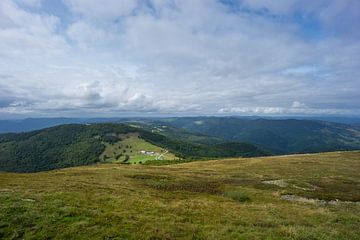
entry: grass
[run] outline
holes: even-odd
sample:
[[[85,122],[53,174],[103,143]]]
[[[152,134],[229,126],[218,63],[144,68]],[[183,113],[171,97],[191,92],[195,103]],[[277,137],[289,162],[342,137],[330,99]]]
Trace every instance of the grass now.
[[[285,201],[280,199],[281,195],[290,194],[321,199],[337,199],[347,201],[360,201],[360,152],[311,154],[277,157],[227,159],[161,166],[104,164],[29,174],[0,173],[0,239],[360,239],[360,205],[355,203],[328,205],[320,205]],[[262,183],[270,180],[282,180],[288,183],[285,187]],[[315,186],[317,190],[305,190]]]
[[[100,159],[106,162],[110,162],[114,163],[119,162],[123,162],[128,154],[129,160],[125,162],[136,164],[139,163],[144,163],[148,161],[159,161],[161,160],[156,160],[156,156],[145,155],[139,152],[143,150],[146,151],[152,151],[159,154],[163,154],[162,161],[171,161],[176,159],[175,155],[169,152],[164,149],[154,145],[138,137],[139,135],[136,133],[131,133],[129,134],[125,134],[121,136],[122,140],[113,144],[105,143],[106,147],[104,152],[101,154]]]
[[[231,191],[226,191],[224,194],[224,196],[232,199],[239,202],[245,202],[250,200],[250,197],[244,193],[240,191],[233,190]]]

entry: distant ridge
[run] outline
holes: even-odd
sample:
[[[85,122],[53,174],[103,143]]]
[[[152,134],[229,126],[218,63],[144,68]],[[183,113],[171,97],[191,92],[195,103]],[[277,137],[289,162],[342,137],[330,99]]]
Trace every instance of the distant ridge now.
[[[159,122],[165,121],[168,119],[188,119],[188,117],[146,117],[148,118],[140,117],[124,117],[102,118],[71,118],[59,117],[57,118],[36,118],[16,119],[0,120],[0,133],[7,133],[11,132],[15,133],[32,131],[64,124],[69,124],[100,123],[126,122],[137,121],[148,122],[161,121]],[[360,118],[352,117],[311,117],[295,116],[271,117],[249,116],[237,116],[211,117],[203,117],[190,117],[193,118],[203,118],[207,119],[212,118],[221,119],[223,118],[228,119],[253,120],[264,119],[277,121],[278,120],[287,120],[291,119],[296,120],[304,120],[319,121],[346,124],[359,127],[360,125]]]
[[[267,149],[277,154],[302,153],[307,153],[331,151],[344,150],[355,150],[360,149],[360,130],[359,126],[337,123],[311,120],[281,119],[276,120],[259,118],[257,119],[245,119],[233,117],[225,117],[221,118],[215,117],[190,117],[186,118],[172,118],[168,119],[163,123],[174,127],[181,128],[187,131],[204,134],[224,139],[228,141],[242,141],[252,143],[264,149]]]

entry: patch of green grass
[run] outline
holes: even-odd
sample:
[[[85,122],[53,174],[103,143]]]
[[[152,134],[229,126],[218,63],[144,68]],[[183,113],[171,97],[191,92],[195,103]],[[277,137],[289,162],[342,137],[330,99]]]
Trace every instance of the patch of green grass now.
[[[176,159],[175,155],[171,153],[160,147],[154,145],[146,141],[139,137],[139,134],[135,133],[130,133],[128,134],[124,134],[120,136],[121,140],[112,144],[108,143],[104,143],[106,147],[104,151],[100,156],[100,158],[103,162],[118,163],[124,162],[131,163],[145,163],[148,161],[170,161]],[[154,152],[158,154],[162,154],[161,160],[156,160],[156,156],[147,155],[140,152],[141,151],[150,151]]]
[[[250,201],[250,197],[243,192],[237,190],[234,190],[230,191],[226,191],[224,194],[225,197],[230,198],[234,200],[239,202],[243,202]]]

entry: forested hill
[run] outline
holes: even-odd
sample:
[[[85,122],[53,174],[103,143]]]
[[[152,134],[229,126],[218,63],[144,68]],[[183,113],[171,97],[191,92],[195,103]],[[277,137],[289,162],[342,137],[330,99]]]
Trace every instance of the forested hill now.
[[[199,133],[224,139],[228,141],[242,141],[254,144],[264,149],[267,149],[277,154],[304,153],[360,149],[360,130],[359,126],[321,121],[286,119],[282,120],[260,119],[247,119],[232,117],[188,117],[186,118],[171,118],[162,120],[162,124],[166,124],[174,127],[181,128],[190,132]]]
[[[223,143],[211,146],[204,144],[197,144],[169,138],[165,136],[122,124],[109,123],[105,124],[75,124],[63,125],[35,131],[24,133],[12,133],[0,135],[0,171],[21,172],[34,172],[74,166],[85,165],[96,163],[100,161],[99,157],[105,148],[105,143],[113,143],[122,140],[118,135],[130,133],[138,133],[140,138],[170,151],[180,158],[194,158],[198,159],[203,158],[231,157],[240,156],[259,156],[268,155],[268,153],[261,150],[253,145],[244,143]]]

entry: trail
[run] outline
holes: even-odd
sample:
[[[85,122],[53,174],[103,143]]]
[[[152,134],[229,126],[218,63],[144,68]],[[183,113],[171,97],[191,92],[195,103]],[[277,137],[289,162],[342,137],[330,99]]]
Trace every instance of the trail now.
[[[163,156],[164,155],[169,152],[167,151],[169,150],[165,150],[165,151],[166,152],[162,153],[155,158],[155,160],[161,160],[161,159]]]

